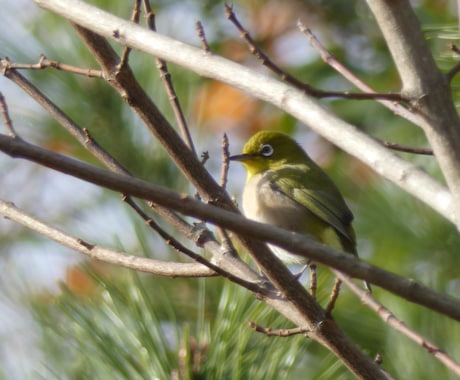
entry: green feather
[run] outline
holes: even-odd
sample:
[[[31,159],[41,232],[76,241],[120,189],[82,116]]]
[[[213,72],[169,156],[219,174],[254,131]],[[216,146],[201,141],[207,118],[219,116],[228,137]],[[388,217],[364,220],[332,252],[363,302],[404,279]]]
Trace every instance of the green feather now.
[[[354,243],[354,235],[350,227],[353,217],[344,200],[339,191],[330,178],[321,170],[312,170],[312,168],[306,165],[286,165],[270,172],[271,182],[277,186],[281,192],[310,211],[320,219],[331,226],[349,240]],[[317,165],[311,162],[310,165]]]

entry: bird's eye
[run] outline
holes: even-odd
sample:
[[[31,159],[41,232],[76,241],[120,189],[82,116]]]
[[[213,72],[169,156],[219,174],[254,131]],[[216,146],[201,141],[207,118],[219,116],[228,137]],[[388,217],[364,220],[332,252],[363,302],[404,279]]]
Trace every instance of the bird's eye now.
[[[260,154],[265,157],[271,157],[274,152],[274,150],[272,146],[268,144],[263,144],[265,145],[262,145],[260,150]]]

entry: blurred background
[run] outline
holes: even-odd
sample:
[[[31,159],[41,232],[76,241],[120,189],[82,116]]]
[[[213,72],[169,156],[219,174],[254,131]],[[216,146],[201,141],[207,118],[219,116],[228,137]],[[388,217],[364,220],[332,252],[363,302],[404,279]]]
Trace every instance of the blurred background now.
[[[241,289],[221,279],[172,279],[137,273],[87,259],[8,220],[0,219],[0,379],[44,378],[49,379],[280,379],[347,379],[352,376],[328,351],[300,336],[288,338],[268,338],[249,329],[248,320],[267,327],[286,328],[292,325]],[[248,137],[260,129],[276,129],[291,134],[336,181],[354,214],[361,259],[420,282],[440,292],[460,297],[460,240],[456,229],[425,205],[377,175],[360,162],[342,152],[286,114],[224,84],[212,81],[171,65],[169,67],[198,152],[209,151],[208,170],[219,179],[221,162],[221,139],[224,132],[229,136],[231,153],[238,153]],[[351,85],[323,61],[295,25],[301,19],[337,59],[379,92],[399,91],[399,78],[374,20],[363,1],[320,0],[298,1],[235,1],[232,5],[237,16],[260,46],[280,67],[313,86],[327,90],[355,90]],[[171,250],[121,200],[120,195],[28,163],[0,155],[0,197],[52,225],[90,242],[144,256],[177,261],[187,260]],[[50,70],[21,72],[136,176],[192,195],[194,191],[147,130],[109,86],[101,80]],[[94,60],[66,21],[40,9],[30,0],[3,0],[0,16],[0,57],[9,57],[12,62],[36,63],[41,53],[54,60],[81,67],[98,68]],[[333,315],[345,331],[369,356],[382,355],[384,368],[400,379],[449,379],[454,377],[423,349],[392,330],[344,288]],[[212,51],[260,71],[267,71],[249,52],[233,25],[226,19],[223,1],[153,1],[158,32],[200,47],[194,23],[201,20]],[[6,78],[0,76],[0,89],[7,101],[11,117],[21,137],[48,148],[95,164],[95,160],[65,131],[31,99]],[[321,101],[334,112],[371,135],[388,141],[420,147],[428,147],[422,131],[374,102],[333,99]],[[458,323],[375,288],[375,296],[399,318],[456,358],[460,360],[460,328]],[[446,72],[459,60],[448,47],[459,40],[456,1],[412,1],[439,67]],[[129,60],[137,78],[174,126],[175,121],[152,58],[133,51]],[[130,18],[133,2],[96,0],[90,2],[123,18]],[[245,175],[242,167],[231,165],[228,190],[239,202]],[[442,181],[434,157],[400,154]],[[331,279],[326,269],[320,268],[319,301],[326,302]],[[458,79],[453,82],[453,96],[458,102]]]

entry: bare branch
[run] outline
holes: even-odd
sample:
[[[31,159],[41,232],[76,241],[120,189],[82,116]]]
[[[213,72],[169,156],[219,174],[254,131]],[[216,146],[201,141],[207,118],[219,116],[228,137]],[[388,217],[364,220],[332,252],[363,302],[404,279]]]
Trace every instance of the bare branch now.
[[[329,300],[326,309],[327,314],[331,314],[337,300],[340,293],[340,289],[342,281],[338,278],[336,278],[333,288],[330,295],[330,299]]]
[[[220,181],[220,186],[224,189],[226,188],[228,175],[229,165],[229,158],[230,154],[229,149],[229,143],[227,135],[225,133],[222,137],[222,165]]]
[[[460,376],[460,363],[458,363],[452,358],[438,347],[427,339],[408,327],[404,322],[400,320],[392,313],[375,299],[372,294],[362,289],[356,284],[346,275],[338,271],[334,271],[337,277],[345,283],[355,294],[359,296],[363,303],[365,305],[374,311],[384,322],[388,324],[394,329],[407,337],[419,345],[432,355],[458,376]]]
[[[385,178],[389,179],[408,192],[424,202],[451,221],[455,221],[452,205],[452,197],[446,189],[428,175],[410,163],[393,154],[372,138],[334,115],[301,92],[274,78],[264,75],[218,56],[203,53],[202,49],[195,48],[172,39],[146,30],[84,3],[73,0],[66,0],[66,6],[54,0],[36,0],[36,2],[91,30],[150,54],[182,66],[204,76],[219,80],[243,90],[254,96],[271,103],[283,109],[336,145],[367,164]],[[197,171],[195,183],[207,183]],[[117,31],[122,38],[114,38],[114,31]],[[157,120],[157,125],[165,125],[161,120]],[[177,157],[177,152],[171,151],[172,157]],[[184,146],[177,146],[178,150],[183,150]],[[136,94],[141,97],[146,94]]]
[[[311,263],[307,266],[309,267],[310,275],[310,294],[315,298],[316,298],[317,284],[317,266],[315,263]]]
[[[53,68],[57,70],[63,71],[75,74],[92,78],[102,78],[103,76],[102,71],[93,69],[80,68],[53,60],[49,60],[45,55],[41,54],[38,63],[34,64],[30,64],[16,63],[11,62],[6,66],[4,68],[20,70],[43,70],[49,68]],[[8,60],[5,58],[6,62]]]
[[[446,75],[447,78],[450,83],[456,75],[457,75],[460,70],[460,62],[457,62]],[[460,55],[460,50],[455,44],[451,44],[450,46],[450,50],[458,56]],[[460,7],[459,10],[460,12]]]
[[[13,204],[0,200],[0,214],[7,218],[43,235],[60,244],[83,254],[93,259],[127,268],[162,276],[175,277],[207,277],[216,275],[216,272],[199,263],[182,263],[168,262],[130,255],[122,252],[112,250],[88,243],[81,239],[65,233],[16,208]]]
[[[191,134],[176,92],[166,62],[160,58],[155,58],[162,82],[168,95],[175,118],[182,135],[182,136],[190,150],[196,155],[196,152]],[[150,29],[155,32],[156,31],[155,20],[155,15],[152,11],[149,0],[143,0],[144,7],[146,14],[147,22]]]
[[[6,76],[19,86],[42,106],[45,110],[73,136],[91,153],[102,162],[112,171],[120,174],[131,175],[119,162],[94,141],[87,129],[82,129],[69,118],[48,98],[23,76],[14,70],[8,69],[6,72]],[[240,276],[244,274],[248,278],[254,280],[254,276],[251,276],[251,271],[238,257],[233,257],[230,263],[217,259],[222,256],[221,249],[209,231],[199,232],[195,226],[191,226],[173,212],[149,201],[149,206],[168,221],[179,231],[196,244],[203,247],[213,254],[214,258],[219,261],[222,267],[237,272]]]
[[[207,267],[216,273],[241,286],[257,294],[263,293],[263,289],[258,285],[237,277],[215,265],[203,257],[190,250],[159,226],[155,221],[142,211],[130,197],[125,196],[124,201],[128,204],[143,218],[147,225],[156,231],[165,241],[169,245],[179,252],[184,254],[201,264]]]
[[[196,25],[196,30],[198,34],[199,39],[200,39],[203,50],[207,53],[211,52],[210,51],[210,48],[206,38],[205,32],[202,23],[199,21],[197,21],[195,25]]]
[[[359,100],[380,99],[384,99],[394,101],[405,102],[407,101],[398,94],[379,94],[374,92],[370,93],[357,93],[345,92],[327,91],[316,89],[292,76],[283,70],[272,61],[257,45],[247,30],[242,25],[237,18],[232,7],[226,4],[225,6],[225,10],[227,17],[236,27],[240,32],[241,36],[248,44],[250,52],[265,66],[273,72],[283,80],[309,95],[318,98],[330,98],[335,97]]]
[[[238,214],[224,210],[211,204],[206,205],[190,197],[179,195],[164,188],[130,176],[112,173],[46,150],[20,140],[0,134],[0,150],[14,157],[21,157],[92,183],[109,188],[115,191],[155,202],[163,206],[226,228],[240,234],[250,235],[254,238],[269,242],[293,252],[346,273],[351,276],[366,280],[406,299],[442,313],[456,320],[460,320],[460,303],[452,298],[434,291],[412,280],[406,279],[382,269],[360,261],[352,255],[346,254],[318,243],[304,235],[295,233],[247,219]],[[275,264],[275,269],[280,269]],[[284,268],[280,263],[279,267]]]
[[[69,118],[48,98],[23,76],[14,70],[8,70],[6,76],[17,84],[46,110],[73,136],[91,153],[108,167],[112,171],[119,174],[132,175],[122,165],[99,145],[94,140],[87,129],[82,129]],[[251,276],[251,269],[244,264],[238,257],[232,257],[231,262],[223,262],[217,259],[223,255],[222,251],[208,230],[200,234],[195,226],[191,226],[177,215],[168,209],[162,207],[149,201],[149,206],[162,216],[178,230],[199,246],[205,247],[220,263],[222,268],[227,268],[227,270],[221,269],[221,274],[236,270],[239,275],[245,275],[246,278],[251,278],[254,282],[254,276]],[[124,196],[125,199],[129,199],[129,205],[132,200],[128,197]]]
[[[2,116],[10,136],[13,137],[17,137],[17,134],[15,130],[11,119],[9,115],[8,107],[4,97],[2,93],[0,91],[0,108]]]
[[[460,62],[458,62],[452,67],[446,75],[447,78],[450,83],[456,75],[457,75],[460,70]],[[452,43],[450,46],[450,50],[458,57],[460,54],[460,50],[456,45]],[[459,11],[460,13],[460,8]]]
[[[248,324],[250,328],[257,332],[263,333],[265,335],[271,337],[290,337],[296,335],[302,334],[307,336],[312,331],[307,328],[302,328],[300,327],[288,329],[275,329],[271,328],[263,327],[251,321]]]
[[[381,141],[382,145],[389,148],[393,150],[409,153],[412,153],[422,155],[432,155],[434,154],[432,149],[424,148],[412,147],[396,143],[394,143],[386,141]]]
[[[402,82],[403,95],[416,100],[412,102],[413,108],[427,121],[422,127],[434,152],[453,197],[452,211],[456,226],[460,231],[460,173],[458,169],[460,165],[460,119],[452,99],[449,83],[437,67],[415,14],[408,0],[366,0],[382,32],[392,56]]]
[[[327,50],[309,28],[307,28],[305,24],[300,21],[297,24],[300,31],[304,33],[311,45],[318,50],[323,61],[332,67],[351,83],[366,93],[376,93],[375,90],[370,87],[342,64],[331,54]],[[423,124],[424,122],[423,118],[407,109],[402,105],[390,100],[378,98],[374,99],[392,111],[396,114],[401,116],[419,126]]]
[[[139,23],[140,13],[140,4],[141,0],[135,0],[133,10],[131,16],[131,21],[137,24]],[[127,46],[125,47],[124,47],[120,62],[120,67],[123,67],[128,65],[129,56],[131,52],[131,48]]]

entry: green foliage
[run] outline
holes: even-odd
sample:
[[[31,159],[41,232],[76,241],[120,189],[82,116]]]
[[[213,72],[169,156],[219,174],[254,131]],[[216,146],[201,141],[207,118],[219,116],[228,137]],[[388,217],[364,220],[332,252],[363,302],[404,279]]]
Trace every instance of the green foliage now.
[[[98,296],[82,299],[64,288],[62,294],[49,303],[34,302],[35,315],[43,326],[42,347],[47,354],[48,373],[41,373],[42,378],[52,378],[54,373],[56,378],[81,379],[102,379],[109,377],[119,379],[168,379],[175,373],[182,379],[238,379],[255,378],[274,379],[280,376],[293,376],[308,358],[307,352],[310,342],[302,336],[286,339],[270,338],[251,330],[246,323],[252,320],[265,326],[284,327],[287,321],[257,301],[247,292],[219,279],[200,280],[198,286],[186,280],[176,280],[175,287],[167,292],[161,286],[161,280],[128,272],[109,281],[94,274],[99,287]],[[220,290],[214,291],[216,284]],[[181,289],[187,293],[181,295]]]

